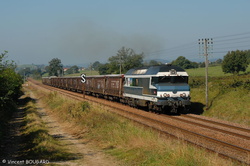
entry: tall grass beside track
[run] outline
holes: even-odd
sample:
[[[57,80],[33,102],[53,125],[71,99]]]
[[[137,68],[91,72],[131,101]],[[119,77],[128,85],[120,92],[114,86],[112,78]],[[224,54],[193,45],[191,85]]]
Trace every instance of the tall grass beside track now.
[[[185,143],[181,140],[168,139],[164,136],[160,136],[158,133],[151,129],[145,128],[119,116],[109,112],[110,108],[93,103],[75,101],[61,96],[55,92],[50,93],[41,91],[37,91],[43,101],[49,108],[53,114],[55,114],[62,123],[68,122],[78,135],[78,136],[94,143],[97,147],[101,148],[105,152],[110,154],[116,157],[124,163],[124,165],[155,165],[159,166],[174,165],[180,166],[191,165],[198,165],[209,166],[213,165],[223,166],[238,165],[229,160],[225,160],[220,158],[215,154],[208,153],[204,150],[192,146]]]

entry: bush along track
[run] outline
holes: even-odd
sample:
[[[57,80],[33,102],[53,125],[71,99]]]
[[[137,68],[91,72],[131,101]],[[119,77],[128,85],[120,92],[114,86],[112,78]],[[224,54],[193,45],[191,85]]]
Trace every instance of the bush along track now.
[[[19,75],[15,72],[15,68],[16,66],[14,62],[9,62],[11,61],[6,60],[6,54],[9,52],[5,51],[4,53],[0,53],[0,143],[2,142],[6,132],[5,130],[8,126],[9,120],[11,119],[12,115],[17,109],[17,103],[18,99],[21,95],[22,79],[20,75]]]

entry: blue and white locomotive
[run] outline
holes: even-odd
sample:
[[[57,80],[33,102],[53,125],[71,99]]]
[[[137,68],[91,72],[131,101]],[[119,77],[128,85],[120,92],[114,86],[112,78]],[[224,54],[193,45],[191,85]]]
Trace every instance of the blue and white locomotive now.
[[[175,113],[180,112],[188,112],[189,108],[191,104],[190,99],[190,88],[188,84],[188,75],[186,71],[179,67],[171,65],[162,65],[160,66],[153,66],[146,68],[131,69],[124,75],[125,79],[124,84],[124,91],[123,96],[127,99],[127,103],[131,105],[137,105],[147,107],[151,110],[162,112],[171,112]]]

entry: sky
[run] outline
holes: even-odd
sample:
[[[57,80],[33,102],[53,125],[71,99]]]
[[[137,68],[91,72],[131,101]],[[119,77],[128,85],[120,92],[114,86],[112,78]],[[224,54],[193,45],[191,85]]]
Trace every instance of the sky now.
[[[190,60],[195,61],[203,61],[204,57],[200,53],[201,47],[198,43],[198,39],[208,38],[213,39],[213,43],[209,57],[211,59],[222,59],[225,54],[231,50],[242,49],[250,49],[250,12],[249,8],[250,4],[250,0],[157,0],[0,0],[0,53],[8,50],[8,59],[13,60],[19,65],[24,64],[43,64],[47,65],[50,60],[57,57],[61,60],[63,65],[77,65],[94,63],[96,61],[103,63],[107,62],[109,57],[116,56],[118,50],[124,47],[133,49],[138,54],[143,52],[146,60],[159,59],[169,61],[175,60],[179,56],[184,56]]]

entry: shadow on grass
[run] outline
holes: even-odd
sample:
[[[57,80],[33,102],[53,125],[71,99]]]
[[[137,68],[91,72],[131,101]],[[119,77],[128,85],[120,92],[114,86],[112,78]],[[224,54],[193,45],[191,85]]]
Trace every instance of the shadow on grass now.
[[[22,151],[23,151],[21,158],[32,159],[45,159],[50,161],[51,162],[62,161],[66,161],[75,160],[84,157],[77,153],[71,153],[64,149],[62,144],[57,140],[61,138],[59,138],[49,134],[47,129],[39,129],[38,130],[27,133],[29,134],[24,135],[24,140],[26,140],[25,145]]]
[[[36,100],[30,97],[26,97],[24,98],[20,98],[18,101],[18,106],[21,107],[25,107],[29,102],[36,103]]]
[[[24,117],[26,116],[26,112],[29,108],[28,103],[31,102],[35,102],[35,100],[29,97],[24,97],[26,98],[20,98],[17,103],[17,107],[14,109],[8,114],[12,115],[8,117],[7,116],[6,114],[1,116],[0,131],[1,138],[0,143],[1,150],[0,151],[0,156],[3,158],[18,158],[19,155],[20,157],[20,149],[22,149],[24,140],[21,134],[19,134],[23,131],[22,129],[25,124],[24,121]],[[3,121],[1,118],[5,118],[4,119]]]
[[[197,102],[193,102],[191,103],[190,112],[188,113],[199,115],[203,114],[205,106],[204,104]]]

